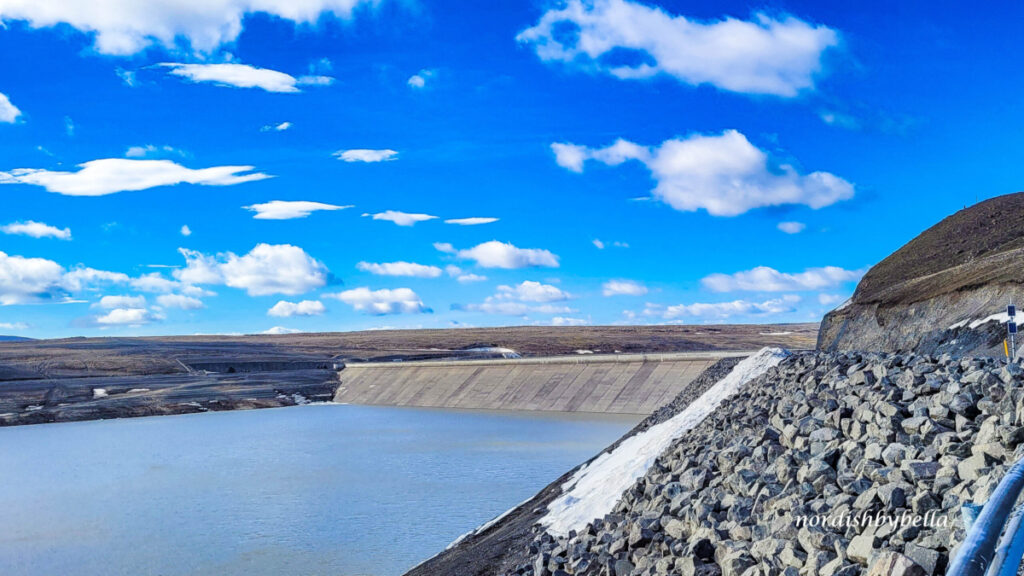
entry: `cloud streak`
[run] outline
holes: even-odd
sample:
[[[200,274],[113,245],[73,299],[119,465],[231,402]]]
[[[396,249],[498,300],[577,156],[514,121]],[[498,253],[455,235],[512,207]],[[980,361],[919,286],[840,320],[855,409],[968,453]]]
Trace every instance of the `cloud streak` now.
[[[90,161],[79,165],[79,170],[74,172],[54,171],[43,169],[17,169],[6,172],[0,171],[0,184],[25,184],[43,187],[50,192],[71,196],[101,196],[128,191],[138,191],[158,187],[185,184],[216,186],[229,186],[266,179],[269,175],[254,171],[254,166],[221,166],[198,169],[190,169],[169,160],[141,160],[118,158],[109,158]]]

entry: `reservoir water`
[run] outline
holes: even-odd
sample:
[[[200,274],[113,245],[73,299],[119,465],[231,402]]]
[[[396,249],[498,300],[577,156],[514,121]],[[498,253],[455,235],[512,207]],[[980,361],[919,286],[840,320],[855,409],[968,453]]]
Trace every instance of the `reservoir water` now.
[[[0,428],[0,575],[284,575],[395,576],[444,548],[453,539],[514,506],[619,437],[639,420],[635,417],[564,414],[479,412],[338,405],[315,406]]]

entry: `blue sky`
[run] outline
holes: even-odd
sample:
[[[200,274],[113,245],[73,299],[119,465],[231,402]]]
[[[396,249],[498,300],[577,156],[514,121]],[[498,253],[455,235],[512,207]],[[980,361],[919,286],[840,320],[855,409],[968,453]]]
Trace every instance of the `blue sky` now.
[[[642,3],[620,0],[486,4],[442,1],[266,0],[256,12],[240,0],[111,2],[90,8],[68,0],[0,3],[0,196],[0,332],[34,337],[351,330],[385,327],[815,321],[850,295],[861,273],[927,227],[966,204],[1019,189],[1022,63],[1014,41],[1023,8],[1009,2],[982,12],[950,3],[874,3],[840,6],[795,2]]]

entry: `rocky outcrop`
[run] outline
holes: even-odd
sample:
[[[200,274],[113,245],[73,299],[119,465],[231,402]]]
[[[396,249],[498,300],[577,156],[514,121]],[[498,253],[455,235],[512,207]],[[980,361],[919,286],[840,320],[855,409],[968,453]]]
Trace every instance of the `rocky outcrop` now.
[[[974,328],[961,323],[985,318],[1002,311],[1011,303],[1024,304],[1024,192],[990,199],[955,213],[924,232],[868,271],[861,281],[850,301],[825,316],[819,333],[818,349],[827,351],[848,350],[933,353],[950,353],[956,356],[982,355],[1001,356],[1004,331],[994,322]]]
[[[626,494],[613,512],[560,539],[536,527],[529,558],[508,573],[547,576],[583,575],[646,576],[674,574],[824,576],[878,574],[923,575],[942,574],[952,552],[963,536],[960,513],[962,503],[986,501],[1010,464],[1024,454],[1024,375],[1018,365],[1004,365],[990,358],[954,359],[951,355],[796,354],[760,377],[672,446]]]

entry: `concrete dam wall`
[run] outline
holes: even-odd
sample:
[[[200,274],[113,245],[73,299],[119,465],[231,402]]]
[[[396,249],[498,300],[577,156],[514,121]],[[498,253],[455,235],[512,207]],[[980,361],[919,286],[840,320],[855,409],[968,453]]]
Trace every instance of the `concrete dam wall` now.
[[[647,415],[671,400],[706,368],[722,358],[746,356],[753,352],[694,352],[655,354],[585,355],[570,357],[348,364],[339,374],[340,382],[334,400],[340,403],[371,405],[458,408],[463,409],[560,411]]]

